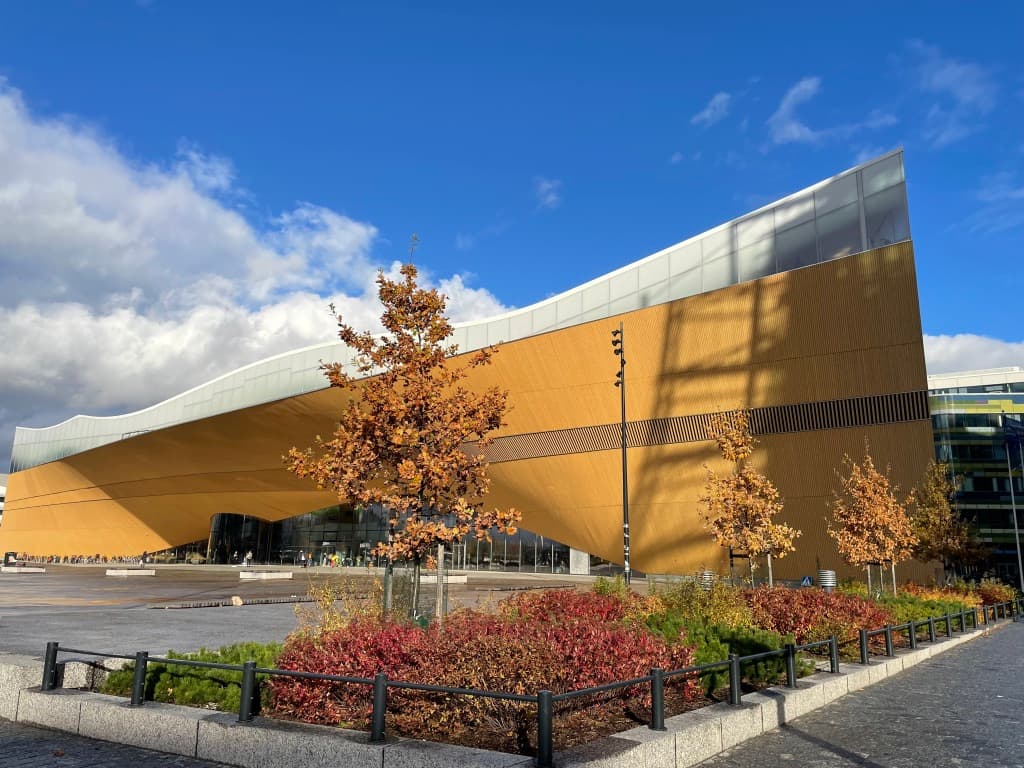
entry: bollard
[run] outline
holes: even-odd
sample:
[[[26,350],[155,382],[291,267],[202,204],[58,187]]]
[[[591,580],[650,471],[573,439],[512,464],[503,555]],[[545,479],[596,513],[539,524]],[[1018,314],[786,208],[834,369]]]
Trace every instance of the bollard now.
[[[930,616],[928,619],[929,643],[936,643],[936,629],[935,618]]]
[[[869,663],[868,631],[862,628],[859,632],[860,663],[866,665]]]
[[[966,632],[967,629],[966,624],[966,612],[962,609],[959,615],[960,619],[960,632]]]
[[[952,625],[951,618],[949,614],[944,616],[946,635],[947,639],[952,636]]]
[[[839,650],[837,637],[834,635],[829,638],[830,664],[830,672],[834,674],[839,674]]]
[[[981,617],[982,624],[987,625],[988,623],[987,611],[987,607],[983,605],[980,607]]]
[[[553,768],[553,743],[552,734],[553,704],[551,691],[543,690],[538,694],[537,749],[536,763],[538,768]]]
[[[373,691],[373,705],[371,721],[371,729],[370,742],[382,742],[386,740],[385,729],[385,723],[387,688],[387,677],[385,673],[377,673],[374,678]]]
[[[255,661],[247,661],[243,663],[238,722],[251,722],[254,716],[254,709],[253,704],[256,694],[256,678],[255,671],[256,665]]]
[[[656,731],[665,731],[666,729],[664,722],[665,717],[664,696],[664,670],[659,668],[651,669],[651,718],[649,728]]]
[[[908,634],[910,649],[917,649],[917,635],[916,637],[917,624],[913,619],[909,623],[909,634]]]
[[[741,688],[741,669],[738,655],[730,653],[729,656],[729,704],[733,706],[737,706],[741,704],[742,691]]]
[[[884,627],[885,653],[886,657],[894,657],[893,643],[892,628],[889,624]]]
[[[57,642],[48,642],[46,648],[44,659],[43,675],[41,685],[41,691],[47,691],[53,690],[56,686],[57,660],[59,645]]]
[[[796,688],[796,649],[794,644],[790,643],[785,646],[786,675],[787,679],[786,686],[789,688]]]
[[[148,652],[144,651],[139,651],[136,655],[131,697],[130,706],[142,706],[144,702],[148,659]]]

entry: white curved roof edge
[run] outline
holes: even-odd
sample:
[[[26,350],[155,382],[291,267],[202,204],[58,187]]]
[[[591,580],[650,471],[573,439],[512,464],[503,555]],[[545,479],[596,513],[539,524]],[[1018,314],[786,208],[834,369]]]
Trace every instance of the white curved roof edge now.
[[[229,371],[223,374],[171,397],[141,409],[124,413],[107,416],[97,416],[82,414],[72,416],[59,423],[44,427],[35,428],[18,426],[16,430],[39,432],[57,428],[68,424],[77,420],[86,419],[99,421],[120,419],[144,414],[164,406],[176,400],[184,398],[190,394],[211,387],[217,383],[236,376],[246,371],[276,360],[294,356],[313,350],[335,346],[341,346],[341,342],[331,341],[291,350],[258,360],[246,365]]]
[[[627,272],[677,249],[705,238],[789,201],[803,197],[836,181],[903,152],[903,148],[899,147],[850,168],[695,235],[572,288],[524,307],[482,319],[453,324],[456,331],[485,325],[498,321],[523,315],[573,296],[616,276]],[[342,346],[341,341],[329,341],[285,352],[258,360],[228,372],[157,403],[135,411],[107,416],[75,415],[57,424],[37,428],[17,426],[15,430],[15,446],[19,432],[39,433],[58,430],[77,422],[99,422],[120,420],[143,415],[162,408],[189,395],[214,386],[218,383],[238,376],[246,371],[283,358],[296,357],[308,352]],[[327,383],[320,387],[293,392],[286,397],[327,388]],[[470,346],[460,349],[460,353],[472,352],[489,344]],[[247,407],[281,398],[272,398],[238,407]],[[515,337],[503,341],[516,341]]]

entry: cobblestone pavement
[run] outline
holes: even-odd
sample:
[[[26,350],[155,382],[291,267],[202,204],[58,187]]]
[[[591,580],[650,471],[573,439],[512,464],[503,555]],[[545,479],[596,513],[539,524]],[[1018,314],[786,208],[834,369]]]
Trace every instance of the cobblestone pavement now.
[[[0,719],[0,767],[7,768],[125,768],[219,768],[221,764],[208,762],[73,736],[60,732],[14,724]]]
[[[1003,768],[1024,766],[1024,623],[1017,622],[922,663],[897,676],[847,696],[776,731],[757,738],[701,764],[706,768],[767,768],[771,766],[890,768],[926,766],[981,766]]]

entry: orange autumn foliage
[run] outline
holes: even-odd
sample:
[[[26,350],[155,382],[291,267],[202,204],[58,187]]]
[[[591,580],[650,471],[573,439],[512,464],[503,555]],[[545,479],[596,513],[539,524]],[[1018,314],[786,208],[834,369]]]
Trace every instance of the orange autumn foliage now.
[[[713,415],[710,431],[724,459],[737,464],[734,472],[720,477],[705,464],[704,468],[707,476],[704,495],[700,499],[704,507],[702,514],[705,524],[718,544],[748,553],[752,557],[767,554],[780,558],[795,550],[794,541],[802,532],[774,520],[783,511],[783,501],[778,491],[769,479],[744,462],[752,455],[756,441],[751,434],[748,415],[743,409]]]
[[[373,552],[391,560],[407,558],[419,562],[439,543],[458,542],[471,532],[479,539],[488,539],[491,528],[514,534],[521,515],[515,510],[486,510],[483,503],[488,490],[487,463],[481,451],[467,449],[467,443],[486,446],[492,433],[502,426],[507,407],[507,393],[494,387],[477,394],[461,385],[468,369],[489,364],[494,348],[473,353],[461,366],[451,362],[459,348],[449,342],[453,329],[445,314],[446,298],[435,290],[418,287],[416,267],[408,263],[400,268],[401,279],[392,280],[382,273],[377,278],[385,334],[379,337],[355,329],[337,315],[338,336],[354,353],[355,374],[348,373],[340,362],[321,365],[331,385],[355,395],[340,416],[336,431],[329,440],[318,437],[312,449],[291,449],[285,458],[289,468],[299,476],[313,480],[320,489],[334,489],[341,500],[365,506],[379,505],[390,514],[391,541],[379,543]]]
[[[833,516],[828,525],[828,532],[836,542],[840,553],[848,564],[858,566],[879,563],[896,563],[909,559],[918,540],[904,505],[897,499],[898,488],[892,485],[887,475],[877,470],[870,455],[869,448],[865,443],[865,455],[860,463],[855,462],[848,456],[844,456],[844,464],[849,474],[845,477],[841,476],[841,491],[836,493],[832,504]]]

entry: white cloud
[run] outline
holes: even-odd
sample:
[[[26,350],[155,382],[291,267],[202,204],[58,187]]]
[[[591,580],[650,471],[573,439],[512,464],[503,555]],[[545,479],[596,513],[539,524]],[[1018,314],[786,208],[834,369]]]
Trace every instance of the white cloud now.
[[[683,155],[680,151],[676,151],[671,155],[670,159],[670,163],[674,165],[681,163],[683,159]]]
[[[557,179],[551,179],[543,177],[536,177],[534,180],[534,191],[537,201],[538,206],[542,208],[551,209],[559,207],[562,201],[562,181]]]
[[[0,356],[0,452],[7,447],[15,425],[44,426],[76,413],[119,412],[149,405],[240,366],[291,349],[335,338],[335,326],[326,307],[331,302],[355,326],[376,329],[380,312],[374,283],[376,227],[307,201],[261,223],[248,220],[233,204],[248,194],[237,187],[232,162],[183,143],[166,164],[142,164],[128,159],[109,138],[71,118],[45,119],[30,113],[19,92],[0,80],[0,327],[4,332],[4,354]],[[425,273],[425,282],[448,290],[451,317],[462,321],[504,310],[488,291],[469,287],[461,275],[435,279]]]
[[[969,232],[989,234],[1024,227],[1024,182],[1019,181],[1015,175],[1007,172],[1003,172],[983,177],[975,195],[982,205],[964,220],[964,224]]]
[[[456,250],[463,251],[471,250],[476,245],[476,239],[474,235],[460,232],[456,234],[455,241],[455,246]]]
[[[805,77],[790,88],[784,96],[778,108],[767,121],[772,142],[776,144],[797,143],[813,143],[821,138],[820,132],[812,130],[795,115],[797,107],[813,98],[820,91],[821,77]]]
[[[709,127],[723,120],[729,113],[732,97],[728,92],[717,92],[710,100],[703,110],[694,115],[690,120],[691,124]]]
[[[896,124],[899,120],[895,116],[880,110],[872,110],[864,120],[841,124],[821,129],[812,129],[795,114],[798,107],[814,98],[821,91],[821,77],[805,77],[792,86],[783,97],[778,108],[767,121],[771,144],[778,145],[793,143],[818,143],[828,139],[846,138],[864,130],[876,130]]]
[[[914,75],[918,86],[923,92],[938,97],[939,101],[931,105],[925,119],[924,135],[934,148],[940,148],[960,140],[980,129],[982,120],[995,106],[998,89],[989,72],[979,65],[944,56],[938,47],[929,45],[919,40],[912,40],[907,44],[913,58]]]
[[[926,365],[929,374],[945,373],[1011,366],[1024,366],[1024,341],[1013,342],[972,334],[940,335],[926,335],[924,337]]]

